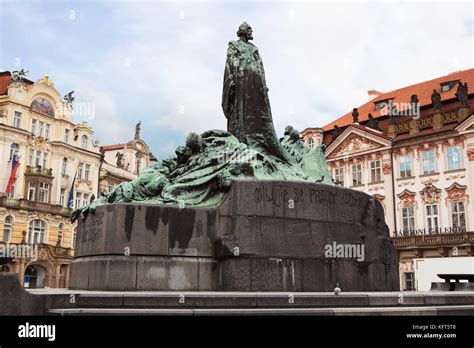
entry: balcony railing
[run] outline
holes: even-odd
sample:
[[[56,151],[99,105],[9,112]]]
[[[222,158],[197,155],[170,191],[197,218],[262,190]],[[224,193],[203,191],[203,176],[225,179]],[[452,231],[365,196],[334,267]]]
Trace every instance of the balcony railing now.
[[[458,244],[467,243],[474,243],[474,232],[466,232],[462,233],[449,233],[443,234],[423,235],[396,237],[391,238],[395,247],[403,247],[426,246],[437,246]]]
[[[47,203],[22,199],[11,198],[5,197],[0,197],[0,206],[9,208],[18,209],[23,209],[33,211],[38,211],[46,213],[58,215],[69,216],[71,212],[71,209],[58,205]]]
[[[38,174],[43,175],[52,176],[52,168],[47,168],[40,166],[29,166],[29,164],[26,168],[26,174]]]

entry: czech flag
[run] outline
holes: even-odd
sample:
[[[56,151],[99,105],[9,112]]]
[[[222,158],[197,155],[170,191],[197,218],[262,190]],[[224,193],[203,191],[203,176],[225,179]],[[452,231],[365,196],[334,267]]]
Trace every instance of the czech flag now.
[[[17,151],[13,156],[12,161],[12,168],[11,173],[6,189],[5,193],[8,195],[11,191],[15,181],[16,175],[17,172],[20,165],[20,156]]]

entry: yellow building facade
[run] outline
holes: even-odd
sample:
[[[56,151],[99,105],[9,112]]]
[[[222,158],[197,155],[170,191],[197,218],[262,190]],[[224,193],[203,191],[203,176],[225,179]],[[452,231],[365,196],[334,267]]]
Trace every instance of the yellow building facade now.
[[[75,225],[69,222],[69,195],[74,181],[73,209],[86,204],[97,194],[101,156],[98,146],[92,142],[92,130],[86,122],[76,124],[73,120],[74,109],[79,106],[83,112],[94,110],[91,106],[74,104],[71,93],[63,99],[47,75],[35,82],[11,72],[0,72],[0,161],[1,165],[0,178],[0,252],[0,270],[18,273],[21,283],[26,279],[30,287],[67,287],[68,283],[69,264],[72,260],[75,241]],[[6,191],[11,174],[15,154],[20,156],[19,164],[10,193]],[[7,250],[19,250],[23,246],[28,246],[37,251],[32,255],[15,255],[9,258]]]

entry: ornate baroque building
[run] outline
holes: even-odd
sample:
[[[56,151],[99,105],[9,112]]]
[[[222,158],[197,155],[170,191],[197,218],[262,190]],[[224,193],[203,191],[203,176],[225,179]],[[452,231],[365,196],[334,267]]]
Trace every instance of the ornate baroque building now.
[[[370,101],[321,128],[308,128],[302,132],[303,139],[309,144],[325,144],[328,165],[334,181],[339,185],[366,192],[381,202],[385,210],[386,221],[391,231],[393,242],[399,252],[401,290],[416,290],[416,280],[414,276],[414,258],[474,256],[474,132],[474,96],[468,93],[468,86],[474,87],[474,69],[469,69],[385,93],[369,90]]]
[[[23,71],[11,73],[7,71],[0,73],[0,162],[3,168],[0,172],[0,246],[38,246],[37,257],[16,257],[0,268],[16,272],[22,283],[26,274],[30,279],[30,286],[64,287],[68,285],[69,265],[72,259],[75,240],[74,226],[68,220],[70,212],[68,198],[75,174],[73,202],[74,207],[78,207],[89,202],[93,195],[97,196],[101,155],[98,147],[92,141],[92,130],[86,122],[75,124],[73,120],[73,98],[71,92],[63,99],[47,75],[35,82],[26,79]],[[11,189],[7,191],[15,155],[19,155],[19,163]],[[87,105],[80,105],[84,111],[91,110]]]
[[[156,161],[147,144],[140,138],[140,131],[141,121],[136,125],[134,139],[124,144],[118,144],[103,146],[100,149],[102,156],[102,162],[100,170],[99,192],[109,191],[115,186],[123,182],[131,181],[139,175],[141,171],[152,163]]]

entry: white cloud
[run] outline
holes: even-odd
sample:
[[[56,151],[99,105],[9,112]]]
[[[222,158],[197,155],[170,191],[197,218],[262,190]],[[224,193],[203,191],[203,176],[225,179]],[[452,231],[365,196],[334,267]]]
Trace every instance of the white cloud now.
[[[170,129],[183,135],[180,139],[160,138],[146,139],[155,154],[172,152],[188,132],[227,127],[220,106],[225,55],[228,40],[234,40],[237,27],[244,19],[254,27],[254,43],[259,47],[265,66],[276,131],[281,134],[285,125],[292,124],[299,129],[324,125],[368,100],[367,89],[387,91],[473,66],[473,38],[467,22],[473,23],[473,3],[431,2],[416,3],[396,2],[281,2],[275,3],[256,1],[240,3],[232,2],[108,2],[105,9],[94,3],[87,5],[97,18],[87,17],[79,7],[77,11],[78,17],[85,19],[74,23],[72,40],[62,32],[64,18],[48,17],[49,7],[45,5],[38,10],[17,11],[20,25],[31,20],[43,29],[35,32],[35,41],[64,43],[61,53],[72,47],[81,48],[70,55],[74,62],[53,60],[55,54],[46,47],[34,57],[25,57],[44,70],[29,73],[39,76],[49,73],[57,85],[63,84],[77,91],[76,100],[95,101],[97,117],[90,122],[102,144],[128,141],[133,135],[133,125],[141,118],[144,133],[155,127],[157,133]],[[86,39],[90,30],[99,32],[92,41]]]

